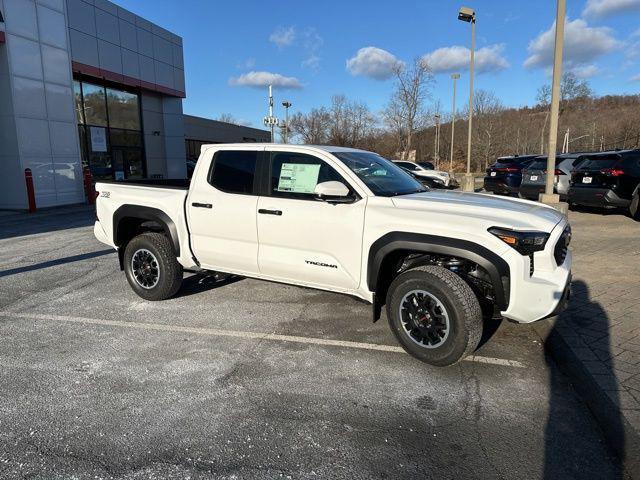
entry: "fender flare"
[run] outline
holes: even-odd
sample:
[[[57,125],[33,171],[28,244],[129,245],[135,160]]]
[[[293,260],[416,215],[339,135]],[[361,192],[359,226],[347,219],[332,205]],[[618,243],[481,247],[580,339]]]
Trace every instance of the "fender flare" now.
[[[509,290],[510,270],[506,261],[495,253],[488,249],[476,243],[470,241],[439,236],[406,232],[399,232],[395,231],[386,234],[374,242],[369,250],[367,280],[369,291],[376,292],[378,282],[378,277],[383,260],[390,253],[397,250],[408,250],[420,252],[448,255],[466,259],[479,265],[489,273],[495,294],[497,307],[505,311],[509,303]]]
[[[131,218],[140,219],[146,221],[153,221],[159,224],[163,229],[165,233],[171,240],[176,256],[180,257],[180,247],[179,238],[176,225],[170,217],[163,211],[155,208],[131,204],[126,204],[119,207],[114,213],[112,218],[113,224],[113,241],[116,246],[120,247],[119,232],[120,223],[123,218]]]

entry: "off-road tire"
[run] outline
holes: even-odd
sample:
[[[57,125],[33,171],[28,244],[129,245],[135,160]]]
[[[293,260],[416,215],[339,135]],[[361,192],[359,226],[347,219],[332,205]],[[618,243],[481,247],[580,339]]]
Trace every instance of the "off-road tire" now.
[[[482,336],[483,318],[479,301],[468,284],[457,275],[443,267],[433,266],[422,266],[407,271],[395,277],[388,290],[386,302],[387,315],[390,327],[401,346],[411,355],[428,364],[439,366],[453,365],[473,352],[477,347]],[[400,305],[405,295],[415,290],[426,291],[440,301],[444,307],[449,318],[449,332],[442,344],[432,348],[426,348],[417,344],[403,327],[400,311]]]
[[[631,217],[635,220],[640,221],[640,189],[636,189],[633,195],[629,208],[629,212]]]
[[[127,280],[136,294],[146,300],[155,301],[168,299],[177,293],[182,283],[183,277],[183,268],[178,262],[171,242],[163,233],[145,232],[133,238],[126,246],[124,256],[124,268]],[[139,284],[134,275],[132,261],[134,254],[141,249],[151,252],[157,261],[159,277],[156,284],[150,288],[145,288]]]

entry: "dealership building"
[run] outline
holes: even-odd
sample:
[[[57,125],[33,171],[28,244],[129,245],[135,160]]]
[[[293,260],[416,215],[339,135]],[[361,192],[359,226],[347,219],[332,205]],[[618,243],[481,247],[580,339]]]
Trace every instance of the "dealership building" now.
[[[203,143],[270,141],[268,131],[183,115],[182,99],[186,96],[182,38],[106,0],[0,0],[0,172],[0,209],[26,209],[25,168],[32,170],[37,207],[45,207],[84,202],[83,168],[88,165],[95,179],[184,178],[186,174],[186,159],[196,157]]]

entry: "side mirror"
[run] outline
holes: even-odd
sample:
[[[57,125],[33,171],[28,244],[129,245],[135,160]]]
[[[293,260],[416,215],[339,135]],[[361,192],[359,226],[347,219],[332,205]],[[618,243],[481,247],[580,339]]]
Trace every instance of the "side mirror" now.
[[[314,197],[318,200],[325,201],[329,203],[352,203],[355,199],[354,195],[350,195],[348,187],[341,182],[337,181],[328,181],[317,184],[314,191]]]

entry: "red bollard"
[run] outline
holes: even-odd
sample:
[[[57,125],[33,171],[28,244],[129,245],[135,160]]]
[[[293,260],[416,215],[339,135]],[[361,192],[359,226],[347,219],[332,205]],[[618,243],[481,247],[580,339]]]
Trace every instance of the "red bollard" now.
[[[30,168],[25,168],[25,179],[27,192],[28,202],[28,212],[33,214],[36,210],[36,206],[35,195],[32,172]]]
[[[88,204],[94,204],[96,199],[96,195],[91,172],[89,167],[84,167],[83,172],[85,193],[87,200]]]

